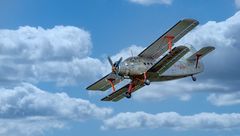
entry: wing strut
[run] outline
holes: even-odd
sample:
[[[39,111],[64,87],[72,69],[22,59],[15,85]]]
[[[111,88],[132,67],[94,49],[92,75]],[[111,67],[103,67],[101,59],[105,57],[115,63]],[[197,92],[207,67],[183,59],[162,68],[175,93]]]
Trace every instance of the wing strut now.
[[[168,44],[168,48],[170,52],[172,51],[173,41],[173,39],[176,37],[172,36],[165,36],[166,40],[167,38]]]
[[[202,55],[201,54],[197,54],[196,57],[196,63],[195,68],[197,69],[199,62],[199,60]]]
[[[107,79],[111,85],[113,93],[114,92],[116,91],[115,86],[113,82],[116,80],[112,78],[108,78],[110,79]]]

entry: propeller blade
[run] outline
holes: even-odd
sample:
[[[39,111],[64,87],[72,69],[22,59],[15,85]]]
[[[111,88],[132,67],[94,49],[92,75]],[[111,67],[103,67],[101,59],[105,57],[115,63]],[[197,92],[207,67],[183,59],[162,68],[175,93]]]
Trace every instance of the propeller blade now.
[[[113,66],[113,63],[110,57],[108,55],[108,60],[111,66]]]
[[[118,67],[122,60],[122,56],[119,60],[119,61],[116,62],[116,67]]]

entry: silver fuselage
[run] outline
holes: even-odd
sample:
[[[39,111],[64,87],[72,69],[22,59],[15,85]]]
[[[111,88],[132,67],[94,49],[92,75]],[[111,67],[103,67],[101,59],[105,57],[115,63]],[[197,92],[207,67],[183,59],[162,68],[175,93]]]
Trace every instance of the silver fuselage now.
[[[160,75],[157,74],[159,73],[151,73],[154,74],[154,79],[150,79],[148,80],[155,81],[163,81],[176,79],[194,75],[204,71],[204,67],[202,63],[203,62],[199,62],[197,69],[196,66],[196,62],[194,61],[189,61],[185,58],[183,58],[178,61],[166,71]],[[158,62],[159,60],[160,59],[156,60],[151,59],[143,58],[137,56],[135,57],[130,57],[125,60],[120,64],[119,69],[119,75],[123,76],[126,78],[138,75],[141,75]]]

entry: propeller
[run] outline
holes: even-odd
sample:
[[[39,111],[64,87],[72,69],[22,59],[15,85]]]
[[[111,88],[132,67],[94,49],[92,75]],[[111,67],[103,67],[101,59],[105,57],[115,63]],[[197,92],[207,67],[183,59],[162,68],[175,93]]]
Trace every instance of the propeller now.
[[[112,67],[112,72],[116,74],[118,74],[118,72],[119,66],[122,60],[122,56],[118,61],[117,60],[114,64],[112,60],[108,55],[108,60],[110,64]]]

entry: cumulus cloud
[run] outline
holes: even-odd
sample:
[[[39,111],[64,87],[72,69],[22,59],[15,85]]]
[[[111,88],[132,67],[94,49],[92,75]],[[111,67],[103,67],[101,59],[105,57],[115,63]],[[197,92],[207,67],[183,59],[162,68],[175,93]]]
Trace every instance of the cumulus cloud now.
[[[64,122],[54,119],[46,117],[26,117],[28,118],[20,119],[0,119],[0,134],[6,136],[17,136],[15,135],[22,136],[26,136],[39,135],[43,135],[46,131],[54,129],[60,129],[65,127],[65,126]]]
[[[103,63],[98,59],[93,58],[89,57],[91,50],[92,46],[91,39],[89,32],[80,28],[71,26],[56,26],[50,29],[45,29],[41,27],[34,27],[26,26],[24,27],[20,27],[16,30],[0,29],[0,64],[1,66],[0,71],[1,79],[1,83],[20,82],[24,81],[33,83],[41,81],[45,82],[50,81],[55,82],[60,85],[69,85],[74,84],[80,80],[78,79],[92,79],[101,74],[104,70]],[[97,67],[89,67],[93,65]]]
[[[209,96],[207,99],[209,101],[213,104],[217,106],[222,106],[233,105],[240,104],[240,91],[235,91],[237,92],[228,93],[218,94],[214,93],[210,95]]]
[[[192,129],[207,130],[226,130],[239,129],[240,127],[240,114],[238,113],[223,114],[211,113],[201,113],[193,115],[181,115],[175,112],[167,112],[155,114],[151,114],[143,112],[128,112],[124,113],[120,113],[115,116],[104,121],[104,123],[101,128],[105,130],[108,129],[121,129],[142,128],[167,128],[177,130],[188,130]]]
[[[220,85],[210,81],[198,82],[191,82],[190,78],[189,81],[183,80],[185,81],[179,80],[165,82],[153,83],[152,82],[151,86],[146,86],[140,91],[136,92],[136,94],[133,98],[140,101],[145,100],[145,101],[149,101],[153,100],[160,101],[168,99],[170,97],[175,97],[179,98],[179,100],[183,101],[187,101],[191,99],[191,93],[202,92],[216,92],[220,90],[223,92],[225,92],[229,91],[229,88],[222,85]]]
[[[91,47],[92,47],[91,42],[90,34],[86,31],[82,29],[76,27],[70,26],[56,26],[51,29],[45,29],[41,27],[34,27],[26,26],[24,27],[20,27],[16,30],[2,29],[0,31],[0,43],[1,47],[0,48],[1,58],[15,59],[27,61],[33,61],[56,60],[71,60],[73,56],[77,57],[82,58],[89,54]]]
[[[129,0],[130,2],[143,5],[149,5],[158,4],[171,5],[173,0]]]
[[[25,83],[12,89],[0,88],[0,122],[1,120],[0,126],[4,126],[0,130],[0,134],[6,135],[11,134],[13,129],[23,135],[30,133],[34,133],[41,132],[50,128],[61,128],[65,125],[64,121],[82,121],[93,118],[98,119],[102,119],[107,116],[111,114],[112,109],[108,108],[102,108],[95,105],[86,100],[78,98],[73,98],[69,97],[66,93],[50,93],[42,90],[30,84]],[[30,131],[22,131],[26,129]]]
[[[145,49],[144,48],[144,47],[139,46],[135,45],[132,45],[127,48],[122,49],[120,52],[112,56],[113,59],[116,60],[117,60],[121,57],[123,57],[123,60],[129,58],[127,57],[136,56]]]

